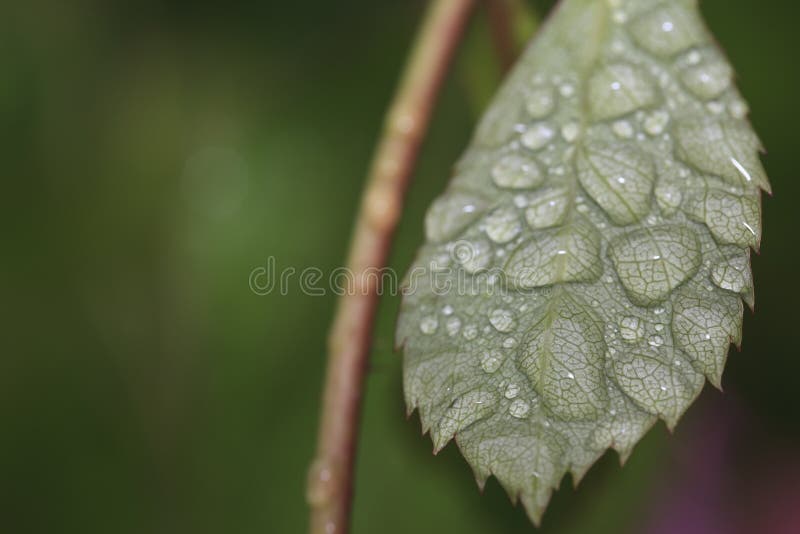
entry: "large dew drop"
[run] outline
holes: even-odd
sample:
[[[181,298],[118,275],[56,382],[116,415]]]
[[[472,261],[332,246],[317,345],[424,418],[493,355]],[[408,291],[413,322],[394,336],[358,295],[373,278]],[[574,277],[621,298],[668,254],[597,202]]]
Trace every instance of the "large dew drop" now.
[[[712,189],[707,191],[704,197],[692,198],[687,204],[686,210],[692,218],[705,223],[717,241],[724,244],[731,244],[758,249],[761,235],[760,200],[758,195],[750,194],[738,195],[716,189]]]
[[[606,346],[601,324],[586,302],[574,295],[560,293],[539,310],[541,317],[528,333],[529,340],[518,363],[550,410],[562,419],[573,420],[596,419],[608,401],[603,368]]]
[[[447,332],[450,337],[453,337],[457,335],[461,328],[462,323],[459,317],[455,316],[452,316],[447,318],[445,322],[445,327]]]
[[[690,229],[679,226],[662,226],[650,228],[644,228],[627,233],[612,241],[609,254],[620,279],[633,303],[643,306],[651,306],[664,300],[670,292],[696,273],[701,263],[700,244],[695,234]]]
[[[508,399],[514,399],[519,395],[520,389],[518,385],[513,383],[509,383],[506,387],[504,391],[504,396]]]
[[[636,317],[628,316],[620,320],[619,330],[621,338],[628,342],[636,342],[640,340],[644,334],[644,327],[640,319]]]
[[[650,136],[657,136],[662,134],[665,130],[670,120],[669,114],[663,110],[657,110],[646,115],[642,123],[644,129]]]
[[[719,176],[732,185],[759,187],[770,192],[770,187],[758,156],[760,144],[754,133],[746,122],[740,120],[699,118],[682,121],[677,124],[675,134],[678,154],[682,159],[702,172]]]
[[[528,206],[525,212],[525,217],[529,226],[534,229],[543,229],[559,225],[563,223],[569,206],[571,201],[569,197],[569,189],[566,187],[552,187],[540,191],[530,197],[527,204]]]
[[[515,399],[509,407],[509,412],[513,417],[521,419],[527,417],[530,410],[530,406],[528,402],[522,399]]]
[[[639,17],[631,23],[630,30],[636,42],[644,49],[653,54],[664,57],[670,57],[700,42],[703,38],[703,31],[696,17],[690,13],[678,2],[669,1],[664,3],[659,7]]]
[[[435,333],[438,328],[438,319],[434,316],[425,316],[420,322],[420,331],[424,334],[429,335]]]
[[[740,328],[742,311],[742,304],[738,296],[728,294],[706,299],[683,296],[676,300],[672,324],[673,335],[676,345],[688,355],[698,369],[702,370],[712,383],[719,387],[730,343],[739,342],[741,334]]]
[[[678,186],[672,183],[664,181],[659,181],[658,185],[656,186],[655,193],[657,204],[663,214],[668,217],[674,215],[680,206],[683,198],[683,194]]]
[[[746,252],[738,252],[726,260],[720,262],[712,267],[710,275],[713,282],[720,288],[737,293],[749,293],[752,289],[752,277],[749,256]]]
[[[437,451],[443,447],[457,432],[494,412],[494,408],[497,398],[495,394],[487,391],[477,390],[467,393],[456,399],[444,414],[436,427],[432,431],[432,437],[434,441],[434,446]]]
[[[436,199],[427,212],[425,221],[426,235],[429,240],[435,242],[445,241],[457,235],[480,216],[487,206],[485,199],[475,194],[455,191],[451,191]]]
[[[494,183],[500,188],[519,189],[534,188],[541,184],[544,180],[544,175],[541,169],[535,160],[521,155],[512,154],[504,157],[494,166],[491,172]]]
[[[501,244],[509,242],[519,234],[522,228],[521,222],[516,210],[513,206],[503,206],[498,208],[488,215],[486,219],[486,226],[485,230],[488,237],[496,243]]]
[[[516,321],[511,310],[499,308],[492,311],[489,316],[489,321],[496,330],[503,333],[507,333],[513,330],[516,326]]]
[[[504,359],[504,354],[498,350],[493,350],[482,353],[480,360],[481,367],[485,372],[490,374],[496,372],[500,367]]]
[[[553,138],[555,134],[554,130],[549,124],[542,122],[531,125],[522,135],[520,140],[524,146],[535,151],[544,148]]]
[[[617,120],[612,125],[612,131],[620,138],[624,139],[628,139],[632,138],[635,132],[633,127],[629,121],[625,120]]]
[[[621,225],[632,224],[648,213],[655,174],[654,164],[650,156],[632,146],[616,146],[604,143],[591,143],[578,152],[577,164],[578,176],[581,184],[587,192],[608,214],[615,223]]]
[[[731,68],[723,59],[711,59],[698,65],[687,68],[681,75],[681,79],[685,86],[699,97],[706,100],[714,98],[718,96],[729,87],[733,73]]]
[[[484,270],[489,267],[493,256],[493,247],[487,239],[480,238],[469,241],[463,240],[457,242],[453,249],[452,253],[456,260],[467,273],[474,274]]]
[[[582,219],[577,219],[571,223],[559,228],[539,231],[529,240],[521,244],[511,255],[505,266],[505,272],[510,282],[517,287],[530,289],[565,282],[591,281],[597,279],[602,272],[602,264],[599,257],[601,241],[598,231],[589,223]]]
[[[551,87],[535,87],[528,96],[526,100],[526,108],[530,116],[535,119],[542,119],[550,115],[553,111],[555,107],[556,101],[555,93]]]
[[[665,420],[670,428],[674,426],[679,418],[699,393],[704,383],[703,376],[693,370],[688,363],[676,365],[682,359],[677,355],[671,355],[665,352],[649,351],[635,354],[625,353],[614,359],[612,364],[617,383],[624,392],[642,409]]]
[[[589,80],[588,93],[588,102],[591,114],[595,119],[602,120],[618,117],[627,114],[640,108],[649,106],[655,103],[657,96],[655,86],[646,73],[631,65],[624,64],[611,64],[600,68]]]

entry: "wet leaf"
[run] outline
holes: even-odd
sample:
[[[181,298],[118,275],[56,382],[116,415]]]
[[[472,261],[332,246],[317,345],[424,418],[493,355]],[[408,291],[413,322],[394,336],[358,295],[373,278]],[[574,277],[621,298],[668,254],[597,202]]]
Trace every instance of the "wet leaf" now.
[[[519,62],[480,123],[447,191],[433,205],[427,218],[427,241],[409,275],[396,338],[404,351],[404,385],[408,411],[418,410],[424,429],[431,432],[436,451],[454,437],[481,485],[493,474],[515,500],[520,499],[534,523],[539,521],[551,494],[568,471],[577,481],[609,447],[626,459],[635,444],[659,418],[672,428],[701,390],[706,378],[719,388],[730,343],[740,343],[743,301],[754,304],[749,251],[760,244],[760,191],[770,189],[757,153],[761,145],[746,119],[747,107],[732,83],[732,70],[700,19],[696,3],[689,0],[565,0]]]

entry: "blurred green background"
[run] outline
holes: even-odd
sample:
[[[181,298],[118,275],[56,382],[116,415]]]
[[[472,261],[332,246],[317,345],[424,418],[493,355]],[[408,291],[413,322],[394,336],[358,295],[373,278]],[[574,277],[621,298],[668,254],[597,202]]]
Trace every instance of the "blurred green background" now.
[[[1,275],[3,355],[0,362],[0,533],[300,533],[307,529],[304,489],[307,463],[313,455],[327,331],[335,298],[305,296],[295,284],[287,295],[256,296],[247,286],[250,273],[274,255],[278,269],[317,267],[328,273],[343,262],[360,190],[383,115],[426,2],[419,0],[351,0],[346,2],[33,0],[0,6],[0,124],[3,170]],[[615,454],[607,454],[575,491],[566,478],[545,517],[542,532],[795,532],[800,520],[800,362],[795,335],[798,321],[797,162],[798,92],[796,6],[790,0],[702,1],[707,20],[739,72],[739,87],[752,105],[752,119],[770,154],[764,158],[776,196],[764,201],[765,234],[761,255],[754,257],[758,313],[746,312],[743,350],[733,351],[724,380],[725,395],[708,388],[672,436],[661,424],[644,439],[622,470]],[[354,533],[508,533],[532,531],[521,508],[513,508],[495,480],[482,497],[453,444],[435,458],[416,418],[404,418],[399,357],[391,351],[397,297],[382,301],[368,382],[358,458]],[[392,267],[404,272],[422,239],[423,210],[447,182],[450,166],[464,148],[478,113],[497,81],[485,20],[476,18],[448,82],[421,157],[392,256]],[[553,2],[532,0],[529,5],[542,15]]]

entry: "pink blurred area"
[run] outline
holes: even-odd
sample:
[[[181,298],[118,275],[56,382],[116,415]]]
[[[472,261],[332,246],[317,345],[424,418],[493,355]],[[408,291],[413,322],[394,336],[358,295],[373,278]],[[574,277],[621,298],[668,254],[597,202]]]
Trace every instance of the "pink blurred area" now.
[[[783,445],[732,396],[707,391],[703,411],[690,419],[686,427],[677,429],[670,457],[665,463],[661,477],[665,482],[654,492],[652,509],[645,514],[647,518],[639,531],[651,534],[741,534],[765,533],[774,534],[800,534],[800,456],[797,451]]]

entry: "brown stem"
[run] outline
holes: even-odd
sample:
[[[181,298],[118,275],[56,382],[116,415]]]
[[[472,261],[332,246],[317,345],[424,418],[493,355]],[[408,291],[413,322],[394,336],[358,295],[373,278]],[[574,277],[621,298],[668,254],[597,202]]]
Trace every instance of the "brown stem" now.
[[[310,469],[307,497],[311,510],[310,533],[315,534],[341,534],[348,531],[353,488],[353,476],[356,442],[365,369],[370,347],[379,286],[374,271],[385,266],[392,236],[401,213],[404,194],[417,158],[417,154],[448,67],[475,0],[434,0],[429,9],[395,97],[386,119],[385,130],[376,151],[362,199],[348,260],[348,268],[355,279],[355,290],[341,297],[329,338],[329,357],[319,430],[317,455]]]
[[[487,9],[491,34],[498,57],[500,63],[504,72],[508,71],[515,61],[517,54],[517,45],[515,41],[512,23],[513,14],[512,11],[511,0],[485,0],[485,4]]]

